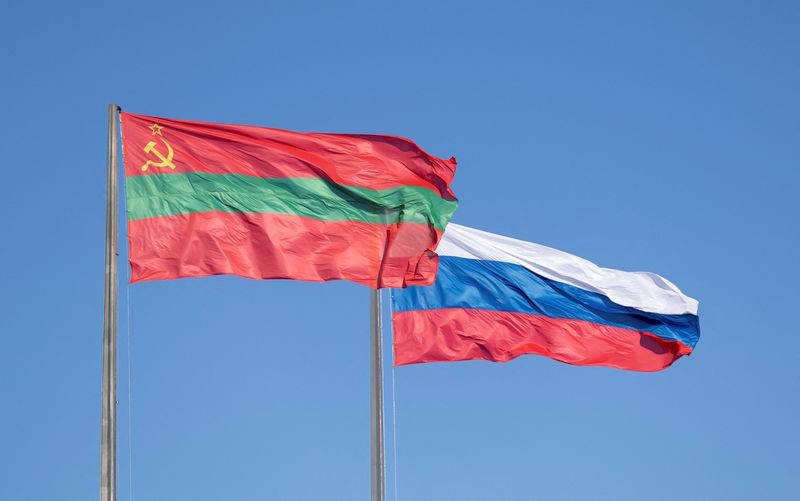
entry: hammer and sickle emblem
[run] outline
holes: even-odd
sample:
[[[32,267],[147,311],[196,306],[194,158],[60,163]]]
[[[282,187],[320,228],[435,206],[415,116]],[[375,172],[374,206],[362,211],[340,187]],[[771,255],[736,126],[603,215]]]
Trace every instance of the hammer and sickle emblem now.
[[[144,148],[145,153],[151,153],[157,157],[160,161],[158,162],[152,160],[148,160],[145,164],[141,166],[141,171],[147,171],[150,166],[157,167],[168,167],[174,170],[176,167],[173,162],[174,152],[171,146],[164,139],[160,139],[167,149],[167,155],[162,154],[156,147],[157,143],[154,141],[150,141]]]

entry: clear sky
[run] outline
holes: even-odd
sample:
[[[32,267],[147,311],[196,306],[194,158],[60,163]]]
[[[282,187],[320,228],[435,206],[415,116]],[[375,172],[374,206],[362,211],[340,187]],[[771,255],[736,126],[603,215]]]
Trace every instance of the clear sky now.
[[[799,499],[800,330],[792,319],[798,314],[800,185],[800,3],[788,1],[606,2],[205,2],[191,2],[16,2],[4,5],[0,21],[0,156],[3,168],[0,301],[0,500],[95,500],[98,492],[106,129],[106,105],[114,101],[130,112],[177,118],[261,125],[304,131],[384,133],[410,137],[432,154],[460,160],[454,188],[462,202],[453,221],[570,251],[604,266],[661,273],[700,301],[701,339],[694,354],[661,373],[645,374],[602,368],[573,367],[533,355],[504,364],[469,362],[400,367],[396,370],[397,500],[784,500]],[[369,494],[368,288],[349,283],[322,284],[216,277],[120,287],[119,501],[135,500],[360,500]],[[129,435],[128,323],[132,365],[132,428]],[[394,499],[392,450],[389,446],[389,499]],[[121,238],[121,275],[125,276],[125,238]]]

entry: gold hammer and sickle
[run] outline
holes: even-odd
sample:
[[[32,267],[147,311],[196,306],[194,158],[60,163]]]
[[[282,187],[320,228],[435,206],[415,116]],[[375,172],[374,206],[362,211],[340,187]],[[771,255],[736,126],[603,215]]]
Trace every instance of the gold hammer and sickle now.
[[[152,153],[161,161],[159,162],[148,160],[144,165],[140,166],[142,171],[146,171],[150,166],[157,167],[168,167],[174,170],[176,167],[172,161],[174,156],[174,152],[171,146],[163,139],[160,140],[167,148],[168,154],[165,156],[156,148],[157,144],[155,141],[150,141],[144,148],[145,153]]]

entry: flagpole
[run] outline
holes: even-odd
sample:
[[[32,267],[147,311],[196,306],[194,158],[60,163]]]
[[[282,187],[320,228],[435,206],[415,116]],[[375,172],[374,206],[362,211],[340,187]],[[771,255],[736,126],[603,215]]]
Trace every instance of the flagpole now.
[[[118,200],[117,167],[118,129],[117,123],[120,107],[111,103],[108,108],[108,146],[107,171],[106,216],[105,267],[103,341],[102,370],[102,404],[100,466],[100,501],[116,501],[116,397],[117,353],[116,347],[117,335],[117,228]]]
[[[371,405],[371,501],[385,501],[384,460],[383,413],[383,383],[381,303],[381,289],[370,289],[371,333],[370,353],[371,359],[370,397]]]

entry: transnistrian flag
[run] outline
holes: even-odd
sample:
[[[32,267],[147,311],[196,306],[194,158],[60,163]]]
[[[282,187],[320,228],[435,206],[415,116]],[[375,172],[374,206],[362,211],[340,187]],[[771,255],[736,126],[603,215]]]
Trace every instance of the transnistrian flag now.
[[[450,223],[439,247],[439,269],[435,285],[392,291],[396,365],[441,361],[482,360],[504,362],[525,354],[539,354],[574,365],[597,365],[637,371],[656,371],[666,368],[680,357],[691,353],[699,338],[698,302],[684,294],[669,281],[655,274],[606,269],[573,255],[550,248]]]
[[[374,288],[433,283],[437,268],[435,248],[458,203],[450,187],[456,168],[456,159],[445,160],[429,155],[408,139],[390,136],[343,134],[300,133],[261,127],[195,122],[122,113],[123,148],[125,167],[131,282],[226,274],[258,279],[282,278],[314,281],[351,280]]]

